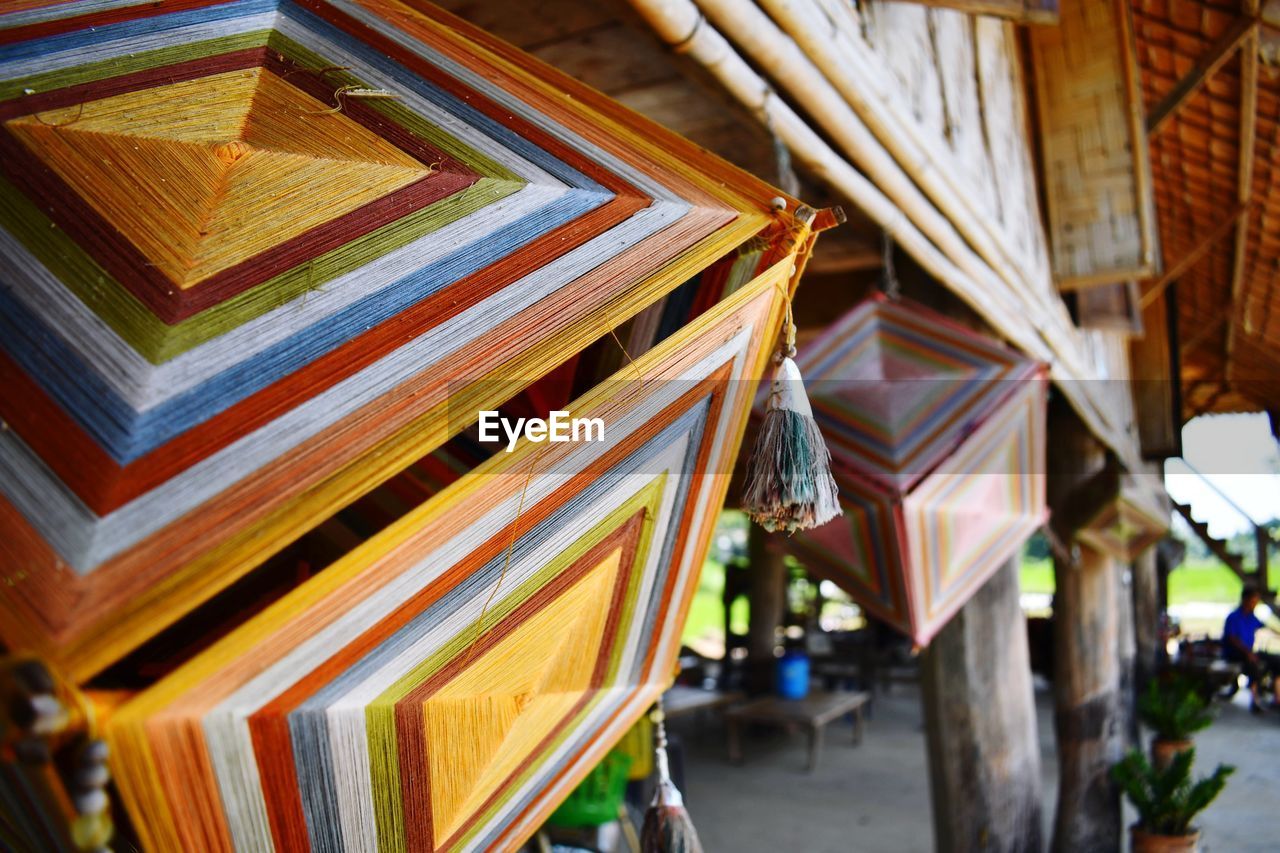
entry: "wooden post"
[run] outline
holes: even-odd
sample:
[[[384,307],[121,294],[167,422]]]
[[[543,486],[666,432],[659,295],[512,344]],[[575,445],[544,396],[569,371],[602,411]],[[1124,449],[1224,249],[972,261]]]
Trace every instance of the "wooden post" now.
[[[777,630],[784,616],[786,579],[786,569],[782,556],[766,547],[768,533],[754,524],[750,527],[748,544],[750,565],[747,686],[752,693],[765,692],[771,689],[775,662],[774,652],[777,644]]]
[[[1138,691],[1145,690],[1148,682],[1155,675],[1160,658],[1160,585],[1157,567],[1157,548],[1152,547],[1140,554],[1132,565],[1132,593],[1134,617],[1134,634],[1136,650],[1135,671],[1136,687]]]
[[[1121,616],[1119,612],[1117,565],[1112,558],[1075,542],[1069,519],[1089,517],[1093,508],[1080,506],[1080,488],[1106,465],[1105,449],[1064,405],[1051,408],[1048,494],[1057,533],[1072,554],[1055,556],[1054,643],[1054,700],[1059,762],[1059,790],[1052,849],[1057,852],[1120,850],[1122,823],[1120,795],[1109,775],[1110,765],[1119,759],[1123,720],[1118,712],[1120,699],[1120,656]]]
[[[1157,548],[1156,557],[1157,589],[1157,605],[1159,612],[1162,616],[1168,612],[1169,603],[1168,590],[1168,584],[1169,574],[1175,567],[1159,547]],[[1158,661],[1163,662],[1167,657],[1167,651],[1162,645],[1157,653]]]
[[[1140,734],[1137,712],[1136,620],[1132,590],[1133,581],[1130,567],[1119,562],[1115,575],[1117,586],[1116,590],[1117,618],[1119,634],[1118,652],[1119,656],[1119,706],[1118,711],[1123,749],[1126,751],[1140,745]]]
[[[1012,559],[998,571],[955,616],[921,655],[921,671],[930,771],[935,846],[938,851],[1037,851],[1043,849],[1039,746],[1025,620],[1019,605],[1019,559]]]

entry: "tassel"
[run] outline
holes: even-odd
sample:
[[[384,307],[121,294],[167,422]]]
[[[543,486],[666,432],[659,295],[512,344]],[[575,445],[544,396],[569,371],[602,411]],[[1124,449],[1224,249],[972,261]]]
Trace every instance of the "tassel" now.
[[[819,526],[841,515],[837,486],[831,472],[831,456],[812,413],[799,370],[791,356],[795,348],[789,344],[773,378],[765,414],[746,473],[743,508],[752,519],[769,531],[784,530],[789,533]]]
[[[788,534],[819,526],[841,515],[837,486],[831,473],[831,456],[813,415],[800,372],[794,361],[796,334],[790,291],[784,288],[784,311],[783,339],[775,359],[778,366],[773,378],[762,424],[746,468],[743,507],[750,518],[770,532],[785,530]],[[794,181],[789,151],[775,133],[773,138],[780,179]],[[802,206],[796,212],[792,238],[798,240],[808,233],[815,216],[813,209]],[[774,209],[785,210],[786,199],[774,199]]]
[[[641,833],[641,853],[703,853],[703,849],[679,791],[671,780],[666,748],[667,744],[663,712],[660,699],[651,717],[655,727],[655,762],[658,775],[658,783],[653,800],[645,816]]]

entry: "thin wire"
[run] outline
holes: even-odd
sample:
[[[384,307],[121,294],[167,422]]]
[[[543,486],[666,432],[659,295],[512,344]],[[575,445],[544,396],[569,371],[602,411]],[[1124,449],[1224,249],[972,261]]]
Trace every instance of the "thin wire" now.
[[[54,128],[60,128],[69,126],[80,120],[83,116],[85,102],[78,103],[77,111],[75,116],[63,122],[48,122],[44,120],[39,112],[34,113],[33,116],[37,122],[44,126]]]
[[[626,346],[624,346],[617,334],[615,329],[611,327],[608,331],[621,350],[624,355],[628,360],[632,368],[636,373],[639,380],[643,382],[644,378],[643,372],[639,368]]]
[[[518,535],[524,504],[533,475],[539,461],[549,445],[544,445],[533,456],[521,490],[511,528],[511,533],[505,553],[503,565],[498,578],[488,596],[477,620],[474,635],[469,644],[464,664],[469,664],[474,654],[475,648],[484,631],[485,620],[493,601],[503,584],[509,569]],[[640,381],[644,380],[643,373],[617,335],[615,329],[611,327],[609,333],[625,355]]]
[[[345,105],[344,98],[395,100],[399,99],[400,95],[388,90],[363,87],[351,84],[339,87],[334,94],[334,99],[337,105],[331,109],[305,111],[304,114],[311,115],[329,115],[341,112]]]

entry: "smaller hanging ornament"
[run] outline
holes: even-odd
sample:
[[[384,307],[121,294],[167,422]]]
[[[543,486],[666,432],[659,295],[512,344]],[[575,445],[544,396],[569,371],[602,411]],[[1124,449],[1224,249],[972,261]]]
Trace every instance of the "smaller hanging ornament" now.
[[[658,783],[653,800],[645,816],[641,833],[641,853],[703,853],[703,849],[690,817],[684,806],[683,797],[672,781],[670,775],[664,717],[660,698],[651,716],[655,729],[655,762],[658,775]]]
[[[862,303],[806,345],[796,362],[811,380],[811,406],[831,450],[844,519],[774,544],[799,559],[809,571],[840,586],[867,612],[904,633],[922,647],[1007,559],[1017,554],[1028,536],[1044,522],[1046,379],[1042,365],[913,301],[884,294]]]

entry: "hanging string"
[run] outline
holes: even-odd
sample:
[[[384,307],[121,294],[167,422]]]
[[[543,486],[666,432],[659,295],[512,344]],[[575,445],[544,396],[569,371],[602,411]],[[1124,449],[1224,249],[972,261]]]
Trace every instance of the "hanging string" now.
[[[662,699],[660,695],[650,715],[654,728],[655,767],[658,779],[654,797],[645,816],[641,832],[641,850],[645,853],[702,853],[703,848],[684,804],[682,795],[671,779],[667,749],[668,745]]]
[[[77,106],[75,114],[70,118],[61,122],[47,122],[38,111],[32,115],[38,123],[44,126],[54,128],[61,128],[69,126],[80,120],[83,116],[85,103],[81,101]]]
[[[900,283],[896,275],[894,264],[894,242],[890,232],[886,229],[882,234],[882,279],[881,284],[884,295],[892,301],[897,301],[900,297]]]
[[[628,349],[622,342],[618,336],[614,327],[609,327],[609,333],[622,352],[637,375],[637,379],[643,382],[644,378],[643,373],[639,368]]]
[[[401,96],[388,90],[363,87],[352,84],[347,84],[339,87],[334,93],[335,107],[323,110],[306,111],[305,114],[312,115],[329,115],[341,112],[345,105],[344,98],[371,99],[398,100]]]
[[[472,638],[469,642],[464,660],[464,668],[471,662],[477,644],[484,632],[486,618],[490,607],[506,578],[518,537],[520,522],[527,494],[534,472],[543,453],[549,445],[543,445],[533,456],[518,499],[515,515],[511,524],[511,532],[504,556],[504,561],[497,580],[486,599],[476,623]]]

